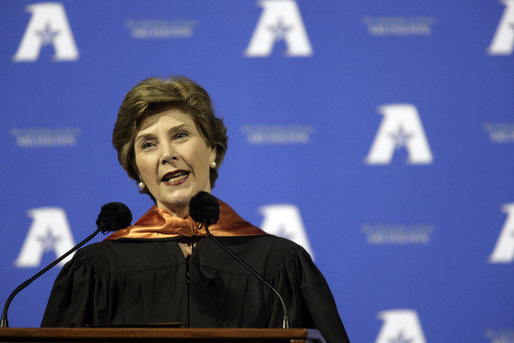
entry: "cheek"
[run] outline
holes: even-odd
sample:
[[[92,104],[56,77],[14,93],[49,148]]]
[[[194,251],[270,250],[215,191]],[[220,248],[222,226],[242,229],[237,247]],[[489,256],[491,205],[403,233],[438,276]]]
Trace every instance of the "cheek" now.
[[[184,160],[192,167],[198,171],[204,170],[206,165],[208,166],[209,162],[209,154],[202,142],[200,141],[183,148],[186,148],[181,151],[181,155]]]
[[[141,179],[144,179],[149,177],[152,171],[151,172],[151,167],[149,162],[148,159],[140,156],[136,156],[135,162],[136,168]]]

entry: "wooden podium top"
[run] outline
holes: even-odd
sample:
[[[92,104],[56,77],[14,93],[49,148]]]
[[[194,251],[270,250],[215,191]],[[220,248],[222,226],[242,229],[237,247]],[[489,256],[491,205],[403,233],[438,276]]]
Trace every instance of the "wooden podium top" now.
[[[253,343],[263,342],[270,343],[326,343],[319,331],[312,329],[244,329],[236,328],[232,329],[224,328],[187,329],[183,328],[132,328],[0,328],[0,342],[109,342],[184,342],[188,343],[213,342],[219,343],[223,342],[240,343],[244,342]]]

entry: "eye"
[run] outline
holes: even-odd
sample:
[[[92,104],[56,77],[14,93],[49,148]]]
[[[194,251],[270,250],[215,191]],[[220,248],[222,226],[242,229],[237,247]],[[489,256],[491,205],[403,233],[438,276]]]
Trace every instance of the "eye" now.
[[[156,145],[151,141],[143,141],[140,146],[142,151],[143,150],[148,149]]]
[[[188,133],[185,131],[181,131],[177,133],[174,138],[177,139],[182,139],[188,137]]]

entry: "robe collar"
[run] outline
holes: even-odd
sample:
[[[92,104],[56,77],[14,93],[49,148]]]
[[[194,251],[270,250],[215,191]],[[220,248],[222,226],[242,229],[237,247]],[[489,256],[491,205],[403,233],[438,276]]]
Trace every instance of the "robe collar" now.
[[[104,239],[107,240],[114,240],[122,238],[169,238],[183,236],[187,237],[200,236],[207,236],[206,231],[196,222],[189,216],[185,218],[180,218],[173,215],[166,210],[154,206],[148,211],[141,218],[132,225],[124,229],[117,230]],[[246,236],[267,235],[264,231],[254,226],[242,218],[230,207],[225,203],[218,199],[220,207],[220,217],[217,223],[210,226],[209,231],[215,236],[229,237],[236,236]]]

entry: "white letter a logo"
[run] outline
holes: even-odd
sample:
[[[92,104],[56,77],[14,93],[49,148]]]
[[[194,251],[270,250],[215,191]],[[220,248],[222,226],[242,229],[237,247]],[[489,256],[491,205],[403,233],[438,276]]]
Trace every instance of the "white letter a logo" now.
[[[55,52],[54,61],[70,61],[77,60],[79,55],[72,34],[63,6],[58,3],[41,3],[31,5],[26,8],[32,15],[23,37],[20,45],[13,59],[17,62],[31,62],[37,60],[42,47],[48,45],[53,45]]]
[[[312,51],[301,17],[297,4],[294,0],[262,0],[257,3],[264,8],[256,28],[246,51],[246,55],[250,57],[265,57],[271,54],[273,46],[277,41],[284,40],[287,45],[287,55],[291,57],[304,57],[312,55]]]
[[[506,6],[505,10],[498,26],[492,41],[488,49],[488,53],[492,55],[507,55],[512,53],[514,48],[514,0],[505,0],[503,1]]]
[[[56,256],[60,256],[74,246],[74,242],[65,213],[61,208],[49,208],[39,208],[28,211],[28,215],[33,218],[33,221],[20,253],[14,264],[18,267],[35,267],[39,266],[44,252],[54,251]],[[63,264],[72,258],[69,256],[60,264]]]
[[[489,263],[508,263],[514,261],[514,203],[508,203],[503,206],[503,211],[507,213],[507,218],[505,222],[495,247],[489,259]]]
[[[378,317],[384,321],[376,341],[376,343],[406,342],[413,343],[426,343],[421,325],[418,317],[416,311],[405,309],[397,309],[380,312]]]
[[[309,253],[312,258],[314,258],[304,227],[299,210],[296,206],[288,204],[276,204],[272,205],[262,206],[259,210],[264,217],[264,219],[261,225],[262,229],[268,233],[289,239],[300,245]]]
[[[366,164],[390,164],[395,150],[401,148],[405,148],[408,152],[408,164],[431,164],[433,159],[416,107],[408,104],[392,104],[379,107],[379,111],[384,117],[366,159]]]

